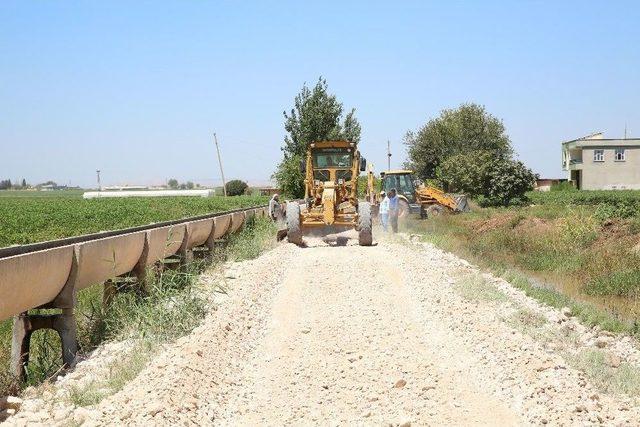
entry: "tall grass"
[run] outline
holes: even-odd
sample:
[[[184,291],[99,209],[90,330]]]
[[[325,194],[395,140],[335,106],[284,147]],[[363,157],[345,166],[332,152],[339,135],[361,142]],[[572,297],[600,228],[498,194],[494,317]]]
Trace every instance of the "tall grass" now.
[[[137,351],[131,353],[127,360],[113,367],[113,377],[99,387],[103,390],[98,394],[87,391],[87,395],[94,395],[86,401],[93,402],[122,387],[127,378],[134,377],[159,344],[166,343],[186,334],[196,326],[207,312],[207,292],[211,291],[198,286],[198,275],[206,269],[227,260],[238,261],[257,257],[265,250],[275,245],[275,226],[266,218],[256,218],[249,221],[241,231],[231,236],[203,259],[198,259],[182,270],[165,269],[151,277],[150,293],[144,295],[132,288],[118,293],[108,308],[102,305],[102,286],[93,286],[79,292],[76,312],[78,327],[78,338],[81,353],[86,354],[104,342],[128,339],[135,343]],[[22,384],[8,374],[11,340],[11,320],[0,322],[0,396],[17,392],[21,387],[38,384],[57,374],[62,364],[59,339],[54,331],[39,331],[32,337],[29,368],[26,382]]]
[[[11,336],[12,320],[6,320],[1,322],[0,323],[0,339],[2,339],[2,343],[0,343],[0,396],[7,394],[15,394],[19,387],[19,384],[9,371],[11,354]]]
[[[118,341],[126,339],[131,342],[133,349],[110,363],[107,376],[71,390],[69,398],[76,406],[87,406],[97,403],[105,397],[118,391],[140,372],[158,349],[159,345],[171,341],[188,333],[197,325],[207,312],[207,296],[196,286],[198,274],[203,265],[191,265],[187,272],[175,271],[162,272],[155,280],[148,296],[142,297],[131,292],[122,293],[115,298],[109,307],[95,307],[96,312],[79,324],[81,332],[79,338],[83,349],[91,349],[105,341]]]

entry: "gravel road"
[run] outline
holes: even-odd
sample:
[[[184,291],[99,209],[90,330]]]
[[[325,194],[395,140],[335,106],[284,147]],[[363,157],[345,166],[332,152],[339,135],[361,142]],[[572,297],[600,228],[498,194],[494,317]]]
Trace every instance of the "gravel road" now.
[[[578,324],[569,314],[541,306],[504,281],[482,273],[464,261],[428,245],[397,238],[369,247],[358,247],[355,242],[311,240],[305,249],[284,243],[255,260],[232,265],[222,274],[212,274],[207,281],[224,280],[230,292],[217,300],[216,308],[190,335],[167,347],[135,380],[94,408],[68,408],[65,419],[92,425],[115,424],[320,425],[541,425],[638,425],[640,410],[637,402],[622,394],[610,394],[600,391],[588,375],[572,366],[570,355],[591,347],[617,358],[626,366],[638,367],[638,351],[631,340],[602,335]],[[19,425],[30,418],[28,410],[9,420]]]

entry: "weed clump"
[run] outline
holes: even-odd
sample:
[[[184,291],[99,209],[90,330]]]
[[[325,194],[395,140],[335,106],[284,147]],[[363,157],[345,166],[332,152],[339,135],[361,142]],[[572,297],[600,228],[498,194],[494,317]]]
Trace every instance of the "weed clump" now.
[[[640,369],[628,363],[623,363],[616,368],[612,367],[608,361],[606,353],[600,350],[593,349],[583,351],[569,358],[572,364],[586,373],[600,390],[604,392],[624,394],[632,396],[637,396],[640,391]]]
[[[490,283],[479,275],[469,275],[456,283],[455,288],[464,298],[470,301],[499,302],[504,302],[508,300],[506,295]]]

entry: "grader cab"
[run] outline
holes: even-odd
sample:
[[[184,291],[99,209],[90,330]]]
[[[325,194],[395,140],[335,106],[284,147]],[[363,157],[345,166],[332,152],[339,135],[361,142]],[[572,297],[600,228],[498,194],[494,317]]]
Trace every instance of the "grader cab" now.
[[[301,163],[301,169],[304,174],[305,193],[304,204],[287,203],[287,237],[289,242],[301,245],[303,235],[314,230],[322,234],[333,233],[355,228],[359,235],[359,245],[368,246],[372,244],[371,204],[357,199],[357,186],[359,171],[366,171],[366,161],[360,154],[355,143],[344,141],[324,141],[309,144],[305,158]]]

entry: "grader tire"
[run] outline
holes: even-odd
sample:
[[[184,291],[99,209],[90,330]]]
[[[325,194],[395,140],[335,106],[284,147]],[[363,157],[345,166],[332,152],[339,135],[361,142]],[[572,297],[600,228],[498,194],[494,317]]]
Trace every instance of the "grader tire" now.
[[[286,208],[287,237],[288,241],[299,246],[301,246],[303,242],[302,239],[302,233],[300,223],[300,206],[297,202],[287,203]]]
[[[359,246],[372,246],[372,224],[371,207],[370,203],[366,202],[362,202],[358,205],[359,223],[358,221],[359,239]]]

